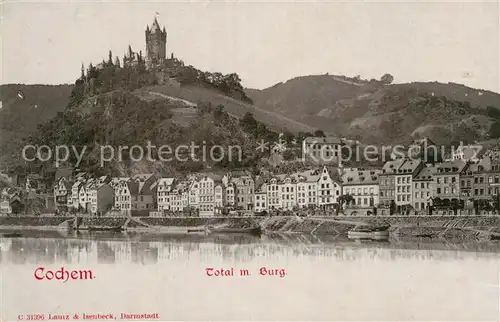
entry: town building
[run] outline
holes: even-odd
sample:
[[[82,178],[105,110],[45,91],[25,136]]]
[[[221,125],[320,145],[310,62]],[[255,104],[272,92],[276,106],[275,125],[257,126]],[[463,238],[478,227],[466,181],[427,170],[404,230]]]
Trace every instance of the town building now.
[[[468,165],[465,161],[459,160],[449,161],[441,163],[437,166],[437,170],[434,176],[433,181],[434,184],[433,187],[435,190],[433,192],[434,198],[445,199],[449,202],[454,199],[460,200],[461,195],[460,190],[460,175]]]
[[[272,177],[269,181],[266,188],[267,190],[267,206],[269,210],[279,209],[281,207],[280,194],[281,193],[279,189],[279,178],[277,177]]]
[[[157,189],[157,208],[159,212],[165,211],[166,210],[170,210],[171,206],[170,199],[170,194],[173,188],[173,187],[175,180],[174,178],[162,178],[158,180]]]
[[[318,184],[320,177],[320,169],[310,170],[296,173],[295,175],[297,179],[297,203],[300,208],[305,208],[316,207],[318,204]]]
[[[137,186],[133,186],[133,190],[130,191],[132,198],[132,211],[138,214],[142,213],[146,214],[156,208],[155,205],[156,193],[157,177],[153,174],[140,174],[132,176],[131,181],[137,183]]]
[[[24,206],[22,202],[20,193],[17,189],[11,188],[4,188],[0,195],[0,214],[2,215],[19,214],[24,210]]]
[[[136,192],[135,191],[138,185],[137,183],[132,181],[127,177],[123,177],[119,178],[113,178],[110,185],[114,190],[115,199],[114,208],[120,211],[124,215],[130,215],[132,210],[132,192]]]
[[[404,159],[398,159],[396,160],[392,160],[385,163],[382,168],[382,171],[379,176],[379,198],[381,206],[386,208],[390,207],[391,203],[394,202],[395,204],[396,196],[396,175],[398,172],[398,170],[404,162]]]
[[[109,184],[99,180],[97,180],[90,186],[88,191],[88,195],[90,199],[90,212],[95,215],[104,215],[113,208],[115,199],[114,190]]]
[[[221,214],[226,205],[225,202],[226,197],[225,195],[226,191],[226,187],[225,186],[220,179],[215,182],[214,193],[214,210],[215,214]]]
[[[429,165],[422,168],[413,178],[413,206],[416,211],[423,212],[427,212],[431,203],[433,196],[433,177],[437,170],[436,166]]]
[[[248,175],[243,175],[241,176],[231,178],[231,182],[235,183],[236,195],[235,194],[236,202],[236,206],[241,209],[248,211],[252,211],[254,203],[253,199],[254,189],[254,181],[252,177]]]
[[[323,166],[320,175],[317,185],[318,206],[323,209],[327,209],[332,208],[338,203],[338,199],[342,194],[341,177],[340,168],[335,167],[331,166]]]
[[[213,216],[215,213],[215,186],[218,184],[222,184],[222,178],[219,176],[212,173],[205,174],[201,174],[197,182],[199,186],[198,197],[199,195],[199,208],[201,216]],[[222,196],[219,197],[222,198]]]
[[[380,169],[347,168],[344,168],[342,176],[343,194],[352,196],[354,201],[354,207],[359,208],[369,208],[371,209],[378,206],[380,202],[379,197],[379,179],[378,177],[381,171]]]
[[[279,181],[279,193],[280,191],[279,197],[281,202],[280,209],[286,210],[290,210],[294,209],[297,205],[297,195],[296,184],[297,182],[295,177],[291,175],[278,175]]]
[[[67,177],[60,177],[58,181],[55,183],[53,192],[55,205],[56,210],[64,212],[69,210],[68,207],[68,200],[71,204],[71,196],[72,184]]]
[[[302,157],[304,162],[310,162],[314,164],[326,164],[341,167],[342,163],[341,151],[342,143],[340,139],[336,137],[308,137],[303,140],[302,145]]]
[[[254,199],[254,211],[258,213],[259,212],[266,211],[268,210],[267,197],[267,184],[265,183],[263,184],[262,184],[256,189]]]
[[[412,191],[413,181],[413,177],[425,166],[423,162],[419,159],[414,160],[410,159],[406,159],[397,170],[395,177],[395,203],[398,210],[401,210],[403,206],[408,206],[413,207],[413,196]]]
[[[480,145],[464,145],[460,144],[460,145],[456,147],[452,147],[450,159],[447,161],[457,161],[455,160],[468,161],[477,162],[479,161],[479,157],[482,152],[483,147]]]

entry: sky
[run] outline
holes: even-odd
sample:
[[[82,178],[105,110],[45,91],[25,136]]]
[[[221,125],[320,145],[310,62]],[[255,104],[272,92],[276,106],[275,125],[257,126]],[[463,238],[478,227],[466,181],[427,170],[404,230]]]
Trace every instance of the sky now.
[[[407,1],[296,2],[276,1],[183,1],[170,2],[146,1],[136,2],[114,1],[37,1],[25,2],[17,0],[2,2],[0,83],[53,84],[72,83],[79,77],[81,64],[97,63],[108,56],[109,49],[121,59],[130,44],[134,51],[145,50],[145,29],[147,24],[151,24],[156,13],[160,24],[167,29],[167,56],[172,52],[186,63],[205,71],[239,74],[245,87],[262,89],[298,76],[321,74],[331,74],[352,76],[359,75],[365,79],[378,78],[385,73],[393,74],[396,83],[416,81],[456,82],[476,88],[500,92],[499,75],[499,15],[499,1],[482,2],[430,1],[411,2]]]

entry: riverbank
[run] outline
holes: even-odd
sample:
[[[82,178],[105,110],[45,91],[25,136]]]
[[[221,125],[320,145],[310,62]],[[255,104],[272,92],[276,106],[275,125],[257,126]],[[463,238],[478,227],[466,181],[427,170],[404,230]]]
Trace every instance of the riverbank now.
[[[117,227],[123,227],[126,231],[149,232],[186,233],[188,229],[202,228],[208,225],[220,228],[250,228],[258,225],[264,228],[267,233],[297,233],[323,235],[346,236],[348,231],[358,225],[375,225],[383,223],[391,224],[390,233],[391,237],[398,238],[456,239],[469,240],[477,240],[492,239],[500,236],[500,217],[492,216],[463,217],[443,216],[409,217],[405,216],[379,217],[311,217],[306,218],[295,216],[277,217],[135,217],[131,218],[123,217],[80,217],[79,223],[81,228],[94,227],[106,228]],[[36,229],[40,230],[67,229],[74,226],[75,217],[39,217],[20,216],[16,217],[0,217],[0,228],[17,229]]]

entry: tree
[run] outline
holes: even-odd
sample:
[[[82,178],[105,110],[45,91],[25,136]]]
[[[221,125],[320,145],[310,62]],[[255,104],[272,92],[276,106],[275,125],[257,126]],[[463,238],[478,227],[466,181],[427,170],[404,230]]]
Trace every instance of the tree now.
[[[314,132],[314,136],[319,137],[326,137],[325,133],[321,130],[318,130]]]
[[[292,160],[295,158],[295,153],[293,151],[288,149],[283,152],[283,159],[287,161],[291,161]]]
[[[500,121],[495,121],[495,122],[491,124],[489,133],[491,138],[500,138]]]
[[[119,68],[120,68],[120,61],[118,56],[116,56],[114,65]]]
[[[336,215],[338,215],[344,203],[347,205],[348,205],[354,202],[354,198],[351,195],[347,194],[346,195],[342,195],[338,198],[338,202],[336,210]]]
[[[380,80],[381,82],[387,85],[391,84],[393,82],[394,78],[391,74],[386,73],[386,74],[383,75]]]
[[[108,57],[108,63],[107,61],[108,66],[112,66],[113,64],[112,56],[112,52],[113,51],[109,50]]]

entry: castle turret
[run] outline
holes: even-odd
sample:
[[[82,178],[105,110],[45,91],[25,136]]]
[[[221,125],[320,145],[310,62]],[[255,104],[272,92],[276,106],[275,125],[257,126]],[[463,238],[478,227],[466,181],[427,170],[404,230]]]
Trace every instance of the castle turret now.
[[[146,62],[148,67],[156,66],[163,63],[166,58],[166,50],[167,32],[164,26],[162,31],[156,17],[155,17],[151,26],[151,29],[148,25],[145,32],[146,44]]]

